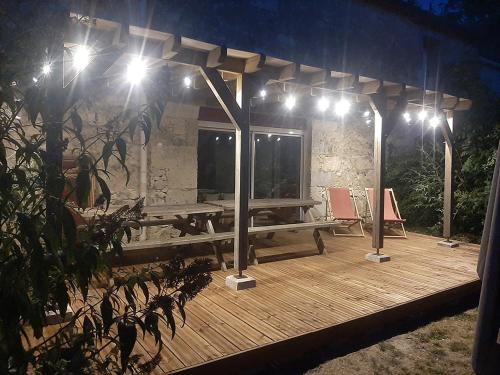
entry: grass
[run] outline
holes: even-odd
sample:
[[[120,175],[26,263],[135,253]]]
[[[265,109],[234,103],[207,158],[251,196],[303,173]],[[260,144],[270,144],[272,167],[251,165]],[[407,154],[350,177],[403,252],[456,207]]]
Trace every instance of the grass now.
[[[399,375],[474,375],[470,364],[475,324],[477,317],[477,310],[473,309],[454,316],[448,317],[432,322],[413,331],[380,342],[371,346],[338,358],[328,360],[316,367],[309,370],[306,374],[332,374],[353,375],[357,374],[366,375],[390,374]]]

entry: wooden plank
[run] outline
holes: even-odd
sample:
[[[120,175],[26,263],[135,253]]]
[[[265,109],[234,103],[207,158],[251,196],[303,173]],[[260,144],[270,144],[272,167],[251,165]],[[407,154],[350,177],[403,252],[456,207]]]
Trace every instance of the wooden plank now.
[[[262,209],[285,208],[292,207],[296,208],[305,207],[312,207],[321,204],[321,202],[310,199],[278,199],[249,199],[249,210]],[[213,205],[221,207],[225,210],[234,210],[234,201],[230,200],[216,200],[214,201],[206,201],[207,204]]]
[[[185,245],[200,243],[205,243],[225,240],[234,239],[234,233],[230,232],[223,232],[221,233],[215,233],[195,235],[179,237],[170,238],[166,239],[156,239],[132,242],[123,246],[125,250],[140,249],[151,249]]]

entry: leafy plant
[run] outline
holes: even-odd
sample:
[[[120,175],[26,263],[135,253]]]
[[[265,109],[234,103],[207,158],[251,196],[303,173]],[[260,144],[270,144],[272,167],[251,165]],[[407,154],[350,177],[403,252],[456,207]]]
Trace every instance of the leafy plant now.
[[[161,361],[161,351],[164,341],[162,323],[175,335],[178,320],[185,322],[185,304],[211,282],[208,260],[198,260],[188,265],[178,258],[159,266],[159,271],[146,268],[123,274],[110,267],[110,259],[122,255],[122,242],[131,240],[130,226],[141,218],[142,201],[106,212],[112,200],[111,191],[107,183],[112,162],[120,164],[128,182],[127,146],[137,132],[141,131],[147,144],[153,125],[160,123],[169,76],[162,70],[142,88],[146,94],[146,102],[130,105],[104,123],[94,126],[95,132],[89,136],[90,125],[80,113],[80,105],[102,87],[103,77],[77,77],[75,83],[64,88],[57,83],[61,65],[62,35],[68,22],[79,22],[69,19],[62,2],[32,2],[29,7],[16,7],[16,2],[6,2],[0,6],[1,42],[4,53],[0,63],[0,373],[21,373],[32,372],[45,374],[150,372]],[[142,336],[152,336],[158,351],[150,357],[144,358],[137,354],[137,339]],[[71,153],[77,164],[77,176],[73,180],[62,168],[62,153]],[[73,312],[72,319],[55,327],[47,327],[48,314],[56,314],[64,318],[69,306]],[[45,61],[52,61],[53,73],[45,76],[39,75]],[[92,202],[93,179],[98,184],[100,193]],[[108,284],[104,289],[96,287],[94,283]]]

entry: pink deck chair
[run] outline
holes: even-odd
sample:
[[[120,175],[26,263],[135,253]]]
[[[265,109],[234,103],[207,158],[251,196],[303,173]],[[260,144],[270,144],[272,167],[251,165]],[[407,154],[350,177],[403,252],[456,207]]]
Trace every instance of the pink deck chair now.
[[[327,189],[327,215],[332,220],[338,223],[341,227],[346,228],[350,231],[353,225],[359,225],[362,234],[343,234],[335,232],[335,227],[332,227],[332,231],[333,235],[344,236],[360,236],[364,237],[364,231],[362,225],[362,219],[359,214],[355,198],[352,189],[331,187]]]
[[[384,236],[390,238],[407,238],[406,232],[404,226],[405,219],[402,219],[399,210],[395,197],[394,192],[392,188],[386,188],[384,191],[384,225],[391,229],[394,227],[400,226],[403,233],[403,235],[390,235]],[[374,192],[374,188],[367,188],[365,189],[369,211],[373,223]]]

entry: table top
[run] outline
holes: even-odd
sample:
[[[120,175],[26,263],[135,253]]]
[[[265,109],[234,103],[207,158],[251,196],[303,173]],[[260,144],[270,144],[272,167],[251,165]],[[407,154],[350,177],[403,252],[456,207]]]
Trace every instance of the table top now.
[[[159,216],[169,216],[184,215],[207,214],[215,214],[223,211],[224,208],[202,203],[196,203],[194,204],[187,204],[167,205],[145,206],[142,212],[147,216],[145,217],[152,216],[154,217]]]
[[[274,199],[249,199],[249,210],[262,209],[268,209],[302,207],[312,207],[322,203],[311,199],[302,199],[278,198]],[[223,208],[225,210],[234,210],[235,206],[235,200],[217,200],[215,201],[206,201],[205,203],[219,207]]]

